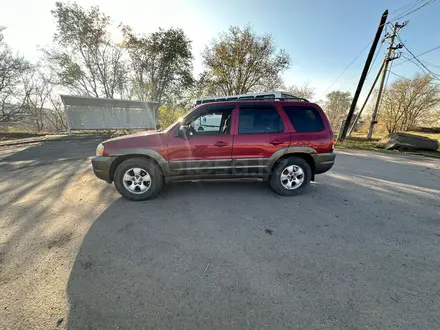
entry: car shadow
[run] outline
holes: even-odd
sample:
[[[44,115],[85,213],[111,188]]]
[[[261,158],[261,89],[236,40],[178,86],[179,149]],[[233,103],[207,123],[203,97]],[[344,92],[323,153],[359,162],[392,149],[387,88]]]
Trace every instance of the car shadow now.
[[[111,204],[95,221],[83,240],[72,269],[67,288],[69,302],[68,329],[247,329],[326,328],[389,327],[425,320],[431,326],[435,316],[431,312],[429,299],[434,299],[434,293],[425,289],[436,284],[430,272],[439,266],[437,256],[431,249],[437,238],[432,235],[432,223],[425,221],[430,213],[423,213],[423,204],[409,206],[401,194],[410,194],[411,190],[380,191],[337,177],[322,175],[317,183],[313,183],[306,194],[292,198],[275,195],[265,182],[186,182],[169,185],[156,199],[143,202],[131,202],[121,198]],[[406,295],[407,289],[420,292],[428,298],[417,301]],[[419,281],[412,280],[410,269],[418,269]],[[420,212],[420,219],[407,216],[409,211]],[[414,239],[414,221],[418,221],[418,238]],[[415,249],[409,243],[412,239],[419,248]],[[426,198],[415,193],[413,199]],[[426,248],[420,250],[421,240]],[[382,207],[371,208],[376,203]],[[401,312],[409,307],[407,314]]]
[[[133,202],[120,198],[107,208],[93,224],[82,243],[73,266],[68,285],[70,309],[67,329],[177,329],[214,328],[228,324],[241,324],[241,318],[252,320],[252,312],[242,310],[255,297],[245,297],[253,291],[246,269],[240,269],[243,262],[238,255],[230,260],[234,253],[242,249],[246,240],[269,239],[261,224],[254,223],[250,228],[238,228],[234,223],[245,221],[253,222],[253,211],[246,216],[237,211],[255,199],[261,202],[278,199],[265,182],[254,181],[234,182],[184,182],[167,185],[156,199],[143,202]],[[230,239],[240,243],[237,247],[228,243]]]

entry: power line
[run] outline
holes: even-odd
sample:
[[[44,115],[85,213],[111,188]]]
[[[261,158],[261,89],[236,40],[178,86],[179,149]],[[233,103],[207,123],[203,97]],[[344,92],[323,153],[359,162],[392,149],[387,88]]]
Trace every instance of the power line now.
[[[408,12],[404,13],[399,16],[395,18],[392,19],[395,20],[399,20],[425,7],[426,6],[431,4],[435,2],[437,0],[428,0],[428,1],[416,8]],[[418,3],[414,4],[417,5]],[[414,7],[413,5],[412,9]]]
[[[405,61],[410,61],[414,58],[409,58],[409,57],[404,54],[406,53],[401,52],[401,57],[405,59],[407,60]],[[398,66],[398,64],[397,64],[394,66]],[[399,64],[401,64],[400,62]]]
[[[423,66],[422,66],[417,62],[416,62],[411,58],[412,59],[408,59],[408,60],[419,68],[425,74],[430,75],[433,79],[438,80],[439,80],[436,75],[438,75],[437,74],[430,71],[427,72]],[[404,58],[408,58],[406,56],[402,55]]]
[[[384,43],[385,39],[381,41],[381,43],[378,50],[375,55],[373,59],[372,63],[368,71],[367,76],[372,71],[379,54]],[[342,86],[344,86],[355,77],[360,70],[363,66],[363,64],[361,64],[353,73],[343,84],[342,82]],[[384,33],[384,35],[386,35],[388,26],[385,26]]]
[[[370,45],[372,42],[371,40],[361,51],[350,63],[343,71],[333,82],[326,90],[321,96],[321,97],[325,96],[325,95],[328,91],[344,74],[351,66],[362,54]]]
[[[438,78],[438,75],[430,70],[426,70],[426,66],[423,65],[423,63],[419,64],[419,62],[414,62],[416,61],[411,60],[411,64],[412,63],[420,68],[422,71],[424,73],[431,76],[433,78],[437,80],[440,80],[440,78]]]
[[[414,3],[405,5],[389,13],[390,15],[395,14],[400,11],[404,11],[405,12],[406,10],[409,11],[416,6],[426,0],[418,0]],[[391,21],[395,19],[391,19],[387,22],[383,24],[390,24],[390,20]],[[404,13],[401,13],[398,15],[402,15]],[[392,28],[392,25],[391,26]]]
[[[390,73],[400,78],[407,80],[412,80],[408,78],[407,78],[395,73],[396,72],[392,72],[390,69],[389,72]]]
[[[426,54],[431,52],[437,49],[440,49],[440,45],[436,47],[435,47],[420,54],[419,54],[416,56],[410,59],[408,59],[405,61],[397,64],[394,66],[397,66],[405,63],[416,57],[419,57]]]
[[[404,9],[406,10],[409,10],[414,7],[421,2],[425,1],[423,0],[418,0],[414,3],[410,4],[408,4],[397,9],[391,12],[390,14],[394,14]],[[407,7],[411,7],[409,8],[407,9]]]
[[[344,70],[335,80],[326,90],[321,96],[321,97],[325,96],[325,95],[330,88],[337,82],[350,67],[362,54],[365,50],[372,42],[371,40],[362,50],[356,57]],[[376,53],[372,63],[368,72],[368,74],[371,72],[378,56],[379,55],[383,44],[384,44],[384,40],[382,40],[382,41],[377,52]],[[356,69],[352,76],[351,76],[341,85],[344,85],[349,81],[353,79],[354,77],[362,67],[362,65]],[[387,25],[385,28],[385,35],[387,32]]]
[[[440,80],[439,76],[435,73],[433,72],[424,65],[408,48],[403,42],[399,35],[400,34],[396,34],[397,37],[400,42],[407,51],[413,56],[414,60],[415,60],[428,72],[435,78]]]
[[[423,66],[422,66],[417,62],[414,61],[414,59],[409,59],[405,56],[402,56],[406,59],[415,65],[420,69],[421,69],[423,73],[428,74],[430,73],[426,71]]]
[[[437,65],[432,63],[425,60],[419,60],[428,65],[434,66],[432,67],[440,68],[440,65]]]
[[[405,77],[395,73],[396,72],[390,71],[388,72],[392,74],[395,76],[408,81],[410,81],[413,79],[407,78]],[[434,85],[440,86],[440,84],[432,82],[429,84]]]

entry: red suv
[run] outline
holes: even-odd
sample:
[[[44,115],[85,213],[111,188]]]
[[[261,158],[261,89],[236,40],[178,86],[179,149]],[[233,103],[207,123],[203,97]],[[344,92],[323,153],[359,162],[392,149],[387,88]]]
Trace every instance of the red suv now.
[[[96,176],[110,183],[114,181],[116,188],[122,196],[132,200],[144,200],[154,197],[161,189],[165,183],[182,180],[240,178],[262,178],[268,180],[272,188],[281,195],[295,195],[303,191],[316,174],[324,173],[332,167],[335,161],[333,133],[329,122],[321,108],[315,104],[299,98],[275,98],[273,99],[233,100],[219,101],[199,104],[183,118],[161,132],[149,131],[139,134],[125,136],[104,141],[97,148],[96,156],[92,160],[93,169]]]

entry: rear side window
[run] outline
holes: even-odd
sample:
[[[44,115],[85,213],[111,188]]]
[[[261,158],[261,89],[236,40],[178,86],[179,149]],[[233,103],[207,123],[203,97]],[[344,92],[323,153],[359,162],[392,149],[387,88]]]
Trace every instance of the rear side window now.
[[[240,109],[239,122],[239,134],[251,134],[266,133],[283,132],[284,128],[280,117],[277,111],[273,108],[265,108],[257,107],[259,108]]]
[[[286,114],[290,120],[296,132],[318,132],[324,130],[324,123],[322,119],[318,110],[312,107],[294,106],[285,106],[283,108]]]

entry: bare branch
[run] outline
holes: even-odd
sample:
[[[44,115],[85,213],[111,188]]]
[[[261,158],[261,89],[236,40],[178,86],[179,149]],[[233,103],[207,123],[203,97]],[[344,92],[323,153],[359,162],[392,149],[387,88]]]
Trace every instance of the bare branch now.
[[[433,84],[433,78],[428,75],[422,75],[418,74],[411,79],[400,79],[393,82],[387,89],[384,94],[379,116],[379,121],[384,122],[386,127],[389,132],[404,131],[434,117],[440,103],[440,89],[439,85]]]

